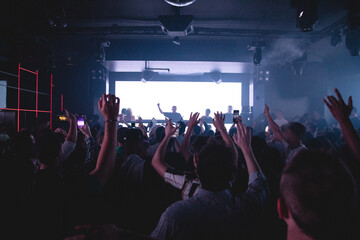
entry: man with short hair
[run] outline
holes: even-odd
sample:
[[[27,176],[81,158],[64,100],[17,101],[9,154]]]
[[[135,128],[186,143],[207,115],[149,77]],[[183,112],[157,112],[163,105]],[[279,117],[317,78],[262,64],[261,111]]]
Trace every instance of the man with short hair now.
[[[162,215],[158,225],[151,235],[153,237],[157,239],[198,239],[246,239],[253,227],[258,217],[264,209],[267,198],[267,183],[257,164],[251,148],[251,135],[250,131],[246,126],[239,122],[237,123],[238,133],[234,139],[236,144],[240,147],[244,155],[249,175],[248,189],[240,199],[231,195],[229,191],[230,185],[235,175],[237,158],[237,151],[232,141],[227,143],[228,135],[224,126],[224,117],[219,114],[215,116],[214,125],[220,133],[224,140],[217,140],[211,137],[198,154],[194,154],[194,163],[201,185],[194,196],[186,200],[177,202],[170,206]],[[166,128],[166,136],[164,142],[177,129],[169,122]],[[163,176],[168,172],[165,166],[158,165],[153,163],[154,168]],[[158,150],[161,151],[162,145]],[[153,162],[157,155],[155,154]]]
[[[288,163],[296,154],[302,150],[307,149],[302,143],[302,140],[305,134],[306,130],[305,126],[300,123],[296,122],[292,122],[288,124],[284,125],[280,128],[272,118],[270,114],[270,108],[265,104],[264,114],[274,135],[276,139],[280,141],[284,148],[285,152],[285,162]]]
[[[356,185],[349,171],[341,161],[331,155],[318,151],[308,151],[304,150],[294,157],[290,163],[285,168],[282,174],[280,186],[280,191],[281,195],[278,201],[278,211],[280,218],[284,219],[287,225],[287,239],[349,239],[357,239],[350,235],[352,231],[350,226],[353,221],[352,215],[354,214],[356,202]]]
[[[175,106],[172,107],[172,112],[163,112],[161,108],[160,107],[160,103],[157,104],[157,105],[160,113],[164,115],[167,118],[172,120],[172,122],[176,122],[174,123],[181,121],[183,119],[181,115],[177,111],[177,107]]]

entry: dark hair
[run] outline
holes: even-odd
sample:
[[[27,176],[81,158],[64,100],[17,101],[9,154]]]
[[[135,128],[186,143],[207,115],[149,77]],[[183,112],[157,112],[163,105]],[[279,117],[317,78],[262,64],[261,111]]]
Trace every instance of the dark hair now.
[[[306,235],[319,239],[338,239],[342,238],[342,234],[349,222],[355,206],[356,187],[352,176],[343,163],[338,159],[328,154],[318,151],[300,151],[285,168],[282,174],[280,188],[281,194],[287,205],[293,219],[300,228]]]
[[[224,142],[211,138],[198,154],[197,157],[197,172],[201,183],[203,188],[210,191],[217,192],[226,189],[230,188],[230,183],[233,179],[235,171],[233,159],[234,156],[231,149],[225,146]]]
[[[193,128],[193,131],[195,135],[200,135],[201,131],[201,127],[197,125]]]
[[[155,140],[158,144],[159,143],[164,139],[165,135],[165,128],[162,126],[160,126],[156,128],[155,135]]]
[[[123,127],[119,127],[121,128],[118,128],[117,133],[117,139],[119,143],[124,144],[125,140],[125,138],[128,128]]]
[[[305,134],[306,130],[305,126],[302,124],[298,122],[292,122],[290,123],[286,126],[289,130],[293,132],[298,139],[302,140]]]
[[[126,132],[125,136],[124,149],[125,157],[129,156],[132,154],[140,154],[140,151],[142,147],[142,143],[145,139],[141,130],[139,129],[128,129]]]
[[[179,135],[183,135],[185,133],[186,125],[183,121],[180,121],[178,122],[180,126],[179,131]]]
[[[201,136],[196,136],[193,141],[191,145],[191,151],[194,153],[199,153],[204,146],[205,146],[207,142],[211,137],[207,135],[199,135]]]
[[[59,156],[61,148],[61,143],[58,137],[53,133],[49,131],[44,131],[46,132],[41,133],[37,139],[36,140],[36,149],[40,162],[48,166],[54,166],[56,163],[56,161]]]

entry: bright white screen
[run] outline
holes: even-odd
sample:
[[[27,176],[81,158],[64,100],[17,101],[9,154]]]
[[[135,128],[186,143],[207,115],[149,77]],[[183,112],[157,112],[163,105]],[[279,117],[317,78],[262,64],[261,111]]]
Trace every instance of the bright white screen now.
[[[205,114],[205,109],[210,108],[212,117],[214,112],[219,111],[226,113],[228,105],[232,105],[234,110],[241,110],[241,102],[242,84],[239,82],[224,82],[220,84],[216,84],[213,82],[178,82],[150,81],[143,83],[140,81],[116,81],[115,90],[115,95],[121,99],[120,108],[131,108],[134,116],[136,117],[140,116],[144,119],[152,119],[153,117],[157,119],[164,119],[163,115],[158,112],[157,103],[159,103],[163,112],[171,112],[172,106],[177,106],[177,111],[182,115],[184,120],[188,120],[191,112],[200,112],[201,116]]]

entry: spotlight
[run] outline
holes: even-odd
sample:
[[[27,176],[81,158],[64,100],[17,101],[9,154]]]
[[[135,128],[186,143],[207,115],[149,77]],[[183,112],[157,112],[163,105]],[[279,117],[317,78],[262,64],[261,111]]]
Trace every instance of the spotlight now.
[[[265,46],[265,43],[261,41],[257,41],[259,42],[253,42],[247,46],[248,50],[253,51],[253,62],[255,66],[260,66],[262,59],[262,50]]]
[[[176,45],[180,46],[181,44],[180,40],[178,36],[177,36],[173,39],[172,43],[174,43]]]
[[[145,82],[150,81],[154,78],[155,74],[153,71],[145,70],[144,72],[143,70],[141,81],[143,83],[147,83]]]
[[[331,37],[331,46],[335,47],[339,45],[342,41],[342,37],[340,33],[340,31],[335,31]]]
[[[262,51],[261,47],[256,47],[253,55],[253,62],[255,66],[260,66],[262,59]]]
[[[296,26],[300,31],[305,32],[309,32],[313,31],[313,27],[316,22],[317,22],[319,18],[318,9],[318,0],[291,0],[291,4],[293,8],[297,9],[296,16],[297,21]]]
[[[171,5],[177,7],[183,7],[188,6],[194,3],[197,0],[166,0],[164,1]]]
[[[222,83],[221,74],[220,72],[211,72],[210,75],[211,79],[217,84],[218,84]]]
[[[177,36],[186,36],[190,34],[194,31],[193,22],[194,22],[193,17],[192,15],[160,15],[159,18],[161,28],[164,33],[170,36],[176,37]]]

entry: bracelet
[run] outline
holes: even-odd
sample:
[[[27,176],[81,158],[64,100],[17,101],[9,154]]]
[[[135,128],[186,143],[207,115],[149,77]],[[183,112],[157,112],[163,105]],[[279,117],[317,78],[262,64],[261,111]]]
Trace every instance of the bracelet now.
[[[225,129],[220,129],[222,130],[218,130],[219,132],[228,131]]]
[[[113,119],[108,119],[110,120],[106,120],[105,123],[109,123],[108,122],[110,123],[113,122],[117,122],[116,118],[115,120]]]

